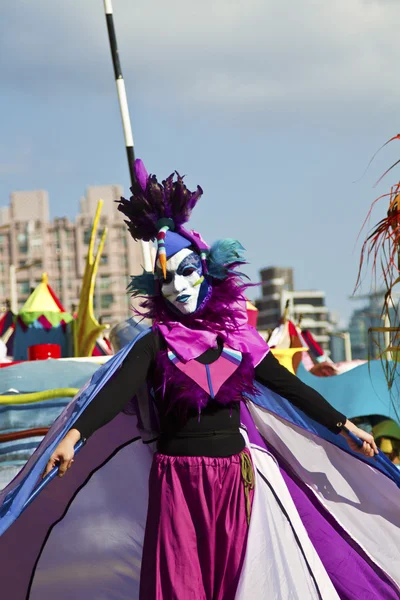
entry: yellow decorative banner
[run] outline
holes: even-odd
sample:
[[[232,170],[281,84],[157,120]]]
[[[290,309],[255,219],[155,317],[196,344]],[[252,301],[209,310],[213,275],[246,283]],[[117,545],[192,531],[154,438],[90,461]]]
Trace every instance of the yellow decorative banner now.
[[[74,336],[74,352],[76,357],[84,357],[91,356],[97,339],[107,327],[104,325],[100,325],[94,315],[93,302],[95,288],[96,278],[102,252],[103,252],[107,229],[103,230],[97,251],[95,256],[94,251],[96,237],[103,201],[99,200],[95,217],[92,229],[85,270],[83,278],[77,317],[73,324]]]

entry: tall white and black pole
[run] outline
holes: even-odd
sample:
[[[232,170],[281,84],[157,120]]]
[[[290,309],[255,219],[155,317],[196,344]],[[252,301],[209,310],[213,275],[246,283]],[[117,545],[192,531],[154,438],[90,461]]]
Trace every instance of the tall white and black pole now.
[[[129,170],[130,174],[131,184],[135,181],[134,162],[135,158],[134,147],[134,143],[131,125],[125,85],[122,73],[115,31],[113,17],[112,0],[104,0],[105,13],[113,66],[119,103],[125,140],[126,150]],[[149,244],[145,242],[141,241],[141,246],[143,257],[143,265],[146,271],[152,271],[153,267]]]

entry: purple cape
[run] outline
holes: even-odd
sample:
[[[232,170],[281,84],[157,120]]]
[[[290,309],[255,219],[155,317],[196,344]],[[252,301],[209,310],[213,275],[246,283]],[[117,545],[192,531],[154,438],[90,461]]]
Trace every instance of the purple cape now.
[[[319,426],[282,398],[260,386],[260,396],[249,401],[242,411],[243,433],[251,450],[256,472],[256,489],[245,562],[236,599],[254,597],[286,597],[307,585],[311,592],[303,597],[331,599],[382,598],[389,600],[399,599],[398,550],[400,543],[400,492],[390,470],[350,452],[344,439]],[[122,414],[94,434],[77,456],[74,466],[63,479],[53,479],[24,511],[24,505],[40,481],[40,476],[53,450],[78,417],[112,375],[135,343],[136,339],[95,373],[91,380],[59,417],[40,446],[16,478],[0,495],[0,578],[2,591],[6,600],[32,600],[106,598],[137,599],[142,545],[147,506],[147,483],[153,449],[148,442],[155,433],[156,416],[146,391],[138,395],[136,417]],[[287,585],[287,596],[274,595]]]

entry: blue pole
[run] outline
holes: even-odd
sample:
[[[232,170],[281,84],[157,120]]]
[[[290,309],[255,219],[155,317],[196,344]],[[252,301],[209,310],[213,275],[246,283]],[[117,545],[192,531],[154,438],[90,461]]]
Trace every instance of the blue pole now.
[[[21,514],[33,501],[50,481],[51,481],[57,476],[59,469],[58,465],[50,471],[41,481],[37,487],[33,491],[25,503],[22,509]],[[75,455],[77,454],[84,444],[83,440],[79,440],[77,444],[75,445],[74,450]]]
[[[400,484],[398,483],[400,475],[399,469],[387,458],[385,454],[380,451],[374,456],[375,460],[387,470],[392,475],[393,475],[399,488],[400,488]],[[364,442],[359,438],[346,427],[342,428],[351,439],[361,448]]]

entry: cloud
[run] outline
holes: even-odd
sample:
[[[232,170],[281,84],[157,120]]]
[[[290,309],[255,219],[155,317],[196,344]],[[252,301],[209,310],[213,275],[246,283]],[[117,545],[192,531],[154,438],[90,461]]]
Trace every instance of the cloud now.
[[[132,88],[157,104],[172,102],[188,108],[234,111],[250,110],[260,113],[285,109],[300,112],[316,110],[323,104],[335,111],[348,105],[379,106],[382,110],[393,108],[400,99],[400,84],[396,75],[400,57],[396,26],[400,13],[400,4],[387,0],[301,0],[185,0],[147,0],[138,4],[127,0],[114,0],[116,26],[125,78]],[[41,0],[39,11],[36,5],[18,0],[7,0],[3,12],[3,31],[0,37],[0,52],[11,59],[4,64],[2,80],[15,88],[28,85],[37,93],[69,92],[114,93],[110,84],[111,66],[102,3],[97,0],[60,2]]]

